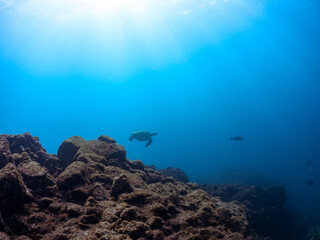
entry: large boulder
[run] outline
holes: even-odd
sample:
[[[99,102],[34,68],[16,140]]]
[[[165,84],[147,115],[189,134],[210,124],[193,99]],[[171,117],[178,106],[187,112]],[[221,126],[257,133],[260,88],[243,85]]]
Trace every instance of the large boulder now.
[[[5,167],[0,170],[0,211],[4,219],[9,216],[14,212],[18,212],[22,209],[24,204],[28,202],[31,196],[30,190],[26,186],[21,175],[15,165],[9,162]]]
[[[104,140],[93,140],[86,142],[82,144],[77,152],[76,157],[75,155],[74,160],[78,161],[89,162],[91,161],[103,163],[104,165],[120,167],[121,168],[128,168],[128,164],[126,160],[126,152],[123,146],[119,145],[114,142],[107,142],[103,139]]]
[[[165,176],[170,177],[172,177],[179,181],[186,183],[189,182],[188,176],[179,168],[167,167],[169,168],[164,169],[160,169],[156,170],[158,171]]]
[[[38,137],[33,137],[29,132],[24,134],[14,135],[0,134],[0,169],[10,162],[17,166],[24,161],[34,161],[39,163],[42,167],[47,169],[47,170],[51,175],[56,176],[61,172],[61,161],[56,155],[52,154],[48,154],[44,148],[41,145]]]
[[[8,140],[0,135],[0,169],[4,167],[10,160],[9,161],[9,157],[11,154],[9,146],[9,144]]]
[[[0,138],[6,138],[9,143],[10,150],[12,154],[15,153],[21,153],[25,151],[35,153],[39,151],[44,151],[45,153],[45,149],[40,145],[39,138],[33,136],[28,132],[24,134],[12,135],[8,135],[4,134],[0,135]]]
[[[74,136],[64,141],[60,146],[57,154],[58,158],[62,160],[62,167],[64,168],[70,164],[72,162],[75,155],[80,147],[82,143],[87,142],[82,137],[76,136]]]
[[[34,193],[41,195],[52,196],[55,194],[56,184],[55,185],[55,180],[48,172],[45,168],[41,167],[39,163],[34,161],[24,161],[18,165],[18,169],[22,176],[27,187],[31,189]]]

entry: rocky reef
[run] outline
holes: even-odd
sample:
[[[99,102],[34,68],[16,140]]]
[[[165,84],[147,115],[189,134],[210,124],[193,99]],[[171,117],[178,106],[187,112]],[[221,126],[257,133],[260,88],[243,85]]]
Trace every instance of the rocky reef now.
[[[236,201],[244,205],[247,212],[248,221],[251,229],[261,236],[268,237],[274,240],[294,240],[303,239],[296,230],[296,224],[298,219],[296,217],[293,213],[284,207],[286,198],[285,189],[281,186],[275,186],[268,188],[263,188],[256,186],[246,186],[234,184],[235,185],[221,185],[217,184],[211,185],[201,183],[200,188],[206,191],[213,197],[218,197],[225,202],[231,202]]]
[[[221,199],[222,201],[231,203],[235,201],[243,205],[246,211],[247,218],[250,231],[255,233],[268,239],[277,240],[294,240],[311,239],[311,237],[318,236],[315,234],[317,227],[315,219],[309,219],[304,222],[291,211],[285,207],[286,196],[284,187],[280,186],[275,186],[268,188],[264,188],[256,186],[247,186],[236,184],[223,185],[221,184],[199,184],[199,187],[207,192],[212,197]],[[170,176],[181,182],[188,182],[188,179],[186,175],[181,169],[169,167],[169,168],[156,170],[166,176]]]
[[[119,239],[160,240],[187,239],[194,240],[215,239],[238,240],[261,239],[251,231],[248,225],[248,216],[244,205],[234,202],[224,202],[217,197],[213,197],[193,183],[185,183],[163,175],[159,172],[146,166],[139,160],[131,161],[126,158],[126,150],[112,138],[102,135],[96,140],[87,141],[80,137],[72,137],[64,141],[59,148],[57,155],[47,153],[40,143],[38,138],[27,133],[20,135],[0,135],[0,239],[25,240],[31,240],[46,239],[50,240],[85,239]]]
[[[186,183],[190,182],[189,181],[188,176],[179,168],[168,167],[168,168],[164,169],[160,169],[156,170],[158,171],[165,176],[170,177],[172,177],[179,181]]]

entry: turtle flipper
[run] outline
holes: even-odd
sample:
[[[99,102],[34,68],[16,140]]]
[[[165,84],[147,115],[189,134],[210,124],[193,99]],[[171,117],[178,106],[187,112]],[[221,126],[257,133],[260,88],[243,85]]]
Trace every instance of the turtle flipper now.
[[[152,142],[152,140],[151,137],[145,146],[146,147],[148,147]]]

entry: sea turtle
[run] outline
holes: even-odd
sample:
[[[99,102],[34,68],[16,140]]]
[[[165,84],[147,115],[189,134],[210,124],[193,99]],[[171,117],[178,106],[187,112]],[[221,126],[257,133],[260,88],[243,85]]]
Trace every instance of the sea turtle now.
[[[129,139],[131,142],[134,139],[141,141],[148,141],[145,147],[149,146],[152,142],[152,138],[151,137],[156,135],[159,133],[153,133],[146,131],[136,131],[132,133]]]

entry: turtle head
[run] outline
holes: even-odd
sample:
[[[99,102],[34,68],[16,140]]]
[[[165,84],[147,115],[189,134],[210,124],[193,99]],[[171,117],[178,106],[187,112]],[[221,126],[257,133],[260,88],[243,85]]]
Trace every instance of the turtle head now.
[[[131,141],[135,138],[132,136],[131,136],[129,137],[129,141]]]

